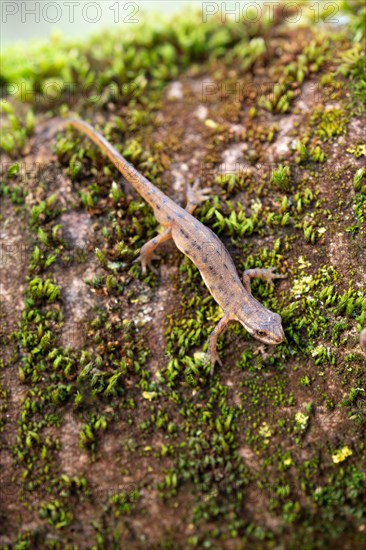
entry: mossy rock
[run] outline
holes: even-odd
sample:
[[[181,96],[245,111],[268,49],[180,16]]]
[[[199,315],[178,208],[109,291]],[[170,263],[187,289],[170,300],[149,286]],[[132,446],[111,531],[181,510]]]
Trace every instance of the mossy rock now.
[[[303,3],[304,18],[295,26],[280,5],[271,21],[207,22],[181,16],[156,27],[149,23],[122,38],[120,33],[103,34],[76,44],[61,39],[6,51],[2,67],[2,172],[1,327],[2,351],[1,390],[2,503],[0,544],[4,548],[212,548],[285,549],[364,548],[366,543],[365,488],[366,361],[358,339],[366,317],[365,226],[366,196],[364,122],[365,95],[363,34],[364,2],[337,2],[340,25],[329,24],[327,11],[316,25]],[[289,276],[272,288],[262,282],[253,282],[253,294],[268,308],[281,314],[287,340],[278,347],[264,347],[236,324],[219,341],[222,366],[211,379],[205,360],[206,339],[221,315],[194,265],[169,243],[163,249],[156,274],[143,275],[135,260],[142,245],[160,229],[149,207],[127,186],[111,163],[83,136],[57,124],[71,114],[92,122],[136,168],[180,204],[184,202],[185,183],[198,177],[213,188],[212,198],[197,210],[197,217],[217,233],[232,255],[238,270],[272,266]]]

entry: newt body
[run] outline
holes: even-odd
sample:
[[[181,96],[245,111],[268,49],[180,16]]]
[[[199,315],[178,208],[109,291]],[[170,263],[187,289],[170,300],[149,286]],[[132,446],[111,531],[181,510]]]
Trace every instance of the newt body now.
[[[199,190],[196,185],[188,188],[188,203],[184,210],[137,171],[106,139],[87,123],[76,119],[65,121],[80,130],[99,146],[126,179],[148,203],[153,209],[157,221],[166,229],[142,247],[139,258],[144,273],[147,267],[154,269],[151,264],[155,249],[162,243],[172,238],[178,249],[186,255],[197,266],[208,289],[215,300],[223,310],[224,315],[210,335],[208,351],[212,374],[216,362],[222,364],[216,349],[218,337],[231,321],[240,321],[250,334],[260,341],[270,344],[280,344],[284,338],[280,315],[267,309],[251,295],[250,279],[256,277],[266,280],[271,283],[274,278],[282,278],[287,276],[273,273],[272,269],[253,269],[244,271],[242,282],[231,257],[223,244],[213,231],[194,218],[192,214],[199,203],[207,199],[208,188]]]

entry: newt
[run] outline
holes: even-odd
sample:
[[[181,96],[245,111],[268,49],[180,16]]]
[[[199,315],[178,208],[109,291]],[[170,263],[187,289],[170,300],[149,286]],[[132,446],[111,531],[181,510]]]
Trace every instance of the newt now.
[[[155,250],[163,243],[172,239],[179,250],[189,258],[197,267],[210,293],[223,311],[223,316],[210,335],[208,345],[208,357],[210,364],[210,375],[214,372],[215,363],[223,365],[217,351],[217,339],[230,322],[239,321],[251,335],[258,340],[267,344],[280,344],[285,338],[280,315],[265,308],[251,293],[251,279],[256,278],[263,279],[273,285],[273,279],[286,277],[286,275],[274,273],[272,269],[247,269],[240,279],[233,261],[228,251],[212,230],[203,224],[192,215],[198,205],[208,199],[211,188],[199,189],[197,181],[187,188],[187,204],[185,209],[178,205],[141,174],[97,131],[90,124],[78,119],[68,119],[63,122],[73,126],[88,136],[108,157],[125,178],[151,207],[157,220],[164,228],[163,232],[144,244],[136,261],[140,261],[143,274],[149,268],[154,271],[151,261],[155,258]]]

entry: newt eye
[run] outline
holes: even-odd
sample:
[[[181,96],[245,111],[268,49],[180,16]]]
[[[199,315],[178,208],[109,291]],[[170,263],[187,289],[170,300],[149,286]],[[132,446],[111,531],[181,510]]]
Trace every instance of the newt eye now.
[[[266,335],[265,331],[259,330],[258,329],[256,333],[258,336],[262,336],[262,337]]]

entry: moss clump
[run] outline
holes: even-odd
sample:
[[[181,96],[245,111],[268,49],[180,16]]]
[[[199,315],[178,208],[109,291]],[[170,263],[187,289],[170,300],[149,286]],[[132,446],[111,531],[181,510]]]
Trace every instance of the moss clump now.
[[[348,118],[341,109],[332,108],[325,112],[322,110],[315,110],[310,120],[310,125],[316,127],[315,131],[315,135],[319,137],[322,141],[326,141],[336,136],[343,135],[345,132]]]

